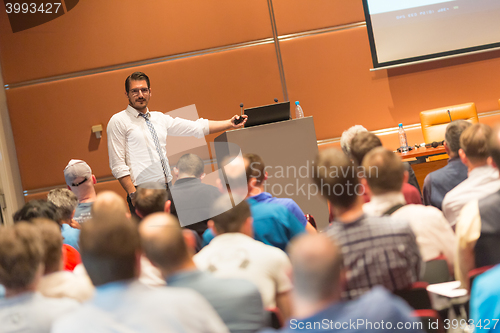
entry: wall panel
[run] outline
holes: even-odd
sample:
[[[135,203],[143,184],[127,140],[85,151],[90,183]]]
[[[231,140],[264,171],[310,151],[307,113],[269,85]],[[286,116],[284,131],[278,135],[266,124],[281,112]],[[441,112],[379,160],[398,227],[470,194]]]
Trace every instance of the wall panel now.
[[[283,99],[273,43],[189,58],[140,67],[11,89],[7,90],[8,104],[17,151],[24,190],[48,187],[64,183],[62,172],[70,159],[75,158],[87,161],[98,178],[111,175],[108,163],[106,134],[98,141],[91,133],[92,125],[103,124],[104,128],[112,115],[126,107],[128,102],[124,93],[124,79],[135,70],[145,71],[150,77],[152,93],[149,109],[167,111],[195,103],[200,117],[216,120],[226,119],[240,112],[239,103],[244,102],[246,107],[268,104],[276,97]],[[214,135],[207,136],[207,140],[213,140]]]
[[[5,11],[0,10],[0,55],[5,83],[7,84],[89,69],[137,61],[191,51],[273,37],[266,0],[196,0],[148,1],[123,0],[117,1],[86,0],[79,2],[76,7],[59,18],[39,26],[13,34]]]
[[[331,27],[364,21],[364,17],[362,0],[273,0],[273,5],[277,28],[279,35],[283,35],[305,31]]]

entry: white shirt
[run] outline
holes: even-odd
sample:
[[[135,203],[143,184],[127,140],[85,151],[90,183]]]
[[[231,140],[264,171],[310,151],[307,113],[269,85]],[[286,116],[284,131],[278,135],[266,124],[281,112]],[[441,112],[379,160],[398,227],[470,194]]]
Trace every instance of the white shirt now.
[[[442,205],[442,210],[444,214],[451,226],[455,225],[461,210],[465,204],[473,200],[482,198],[499,190],[500,188],[500,181],[498,169],[497,169],[487,165],[485,166],[477,167],[470,171],[467,179],[465,180],[445,195]]]
[[[209,133],[209,125],[208,120],[202,118],[192,121],[180,118],[173,118],[160,112],[146,112],[157,134],[162,153],[167,165],[168,179],[165,179],[160,159],[150,131],[144,118],[140,116],[140,112],[129,105],[126,109],[112,116],[107,126],[109,161],[113,176],[118,179],[130,175],[132,181],[136,186],[144,183],[151,182],[165,183],[170,182],[172,178],[166,152],[167,135],[176,136],[194,136],[200,139]]]
[[[392,207],[398,204],[403,204],[405,205],[394,212],[391,216],[399,220],[404,220],[408,222],[415,236],[423,261],[429,261],[441,255],[445,256],[450,267],[453,266],[456,243],[456,237],[450,225],[440,210],[432,206],[426,206],[414,204],[407,205],[403,193],[390,192],[382,195],[373,196],[369,202],[363,205],[364,212],[368,215],[377,216],[381,216]]]
[[[229,333],[227,328],[213,308],[201,295],[189,289],[169,287],[160,287],[152,289],[136,281],[124,281],[105,284],[96,288],[95,297],[90,301],[83,304],[80,309],[54,322],[52,333],[78,333],[101,332],[128,333],[156,333],[173,332],[196,333]]]
[[[53,321],[79,308],[79,304],[77,301],[65,298],[49,298],[44,296],[37,292],[27,292],[17,296],[0,299],[0,333],[46,333],[50,332]]]
[[[94,292],[94,287],[88,276],[78,276],[69,271],[59,271],[46,275],[44,275],[37,286],[37,290],[43,295],[47,297],[60,298],[66,297],[74,299],[80,302],[86,301],[92,297]]]
[[[225,278],[239,278],[248,280],[254,283],[258,288],[261,294],[265,308],[272,308],[276,307],[276,295],[285,292],[292,290],[292,284],[288,275],[291,271],[291,264],[286,254],[280,249],[267,245],[241,233],[226,233],[217,236],[197,254],[193,258],[196,265],[200,270],[208,271],[212,272],[215,276]]]

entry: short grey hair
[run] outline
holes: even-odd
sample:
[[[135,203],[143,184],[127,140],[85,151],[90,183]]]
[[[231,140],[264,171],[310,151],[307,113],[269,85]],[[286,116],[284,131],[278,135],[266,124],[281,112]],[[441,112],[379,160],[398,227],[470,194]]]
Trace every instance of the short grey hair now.
[[[350,148],[352,139],[359,133],[362,132],[369,132],[366,128],[361,125],[354,125],[342,133],[341,140],[340,138],[341,147],[344,153],[348,156],[350,156]]]
[[[63,221],[71,219],[74,211],[78,205],[78,199],[74,193],[70,190],[61,188],[56,188],[58,189],[53,189],[49,192],[47,197],[48,201],[53,203],[56,206]]]

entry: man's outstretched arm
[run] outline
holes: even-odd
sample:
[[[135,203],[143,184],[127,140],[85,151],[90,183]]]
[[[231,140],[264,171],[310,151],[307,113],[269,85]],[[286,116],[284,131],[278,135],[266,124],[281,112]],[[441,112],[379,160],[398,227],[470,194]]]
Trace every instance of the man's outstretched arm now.
[[[240,117],[244,117],[243,122],[239,123],[240,124],[235,124],[236,120],[241,116],[237,115],[236,115],[231,118],[227,120],[219,121],[213,121],[209,120],[209,134],[215,133],[223,131],[230,129],[235,129],[243,127],[248,117],[247,115],[243,115]]]

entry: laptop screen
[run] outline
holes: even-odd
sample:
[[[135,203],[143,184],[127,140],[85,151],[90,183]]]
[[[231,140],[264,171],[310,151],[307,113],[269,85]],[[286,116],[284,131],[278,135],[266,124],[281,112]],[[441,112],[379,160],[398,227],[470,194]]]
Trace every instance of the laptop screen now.
[[[291,119],[290,112],[290,102],[277,103],[258,107],[246,109],[245,108],[244,113],[249,117],[244,127],[249,127],[261,125],[276,122],[283,121]]]

